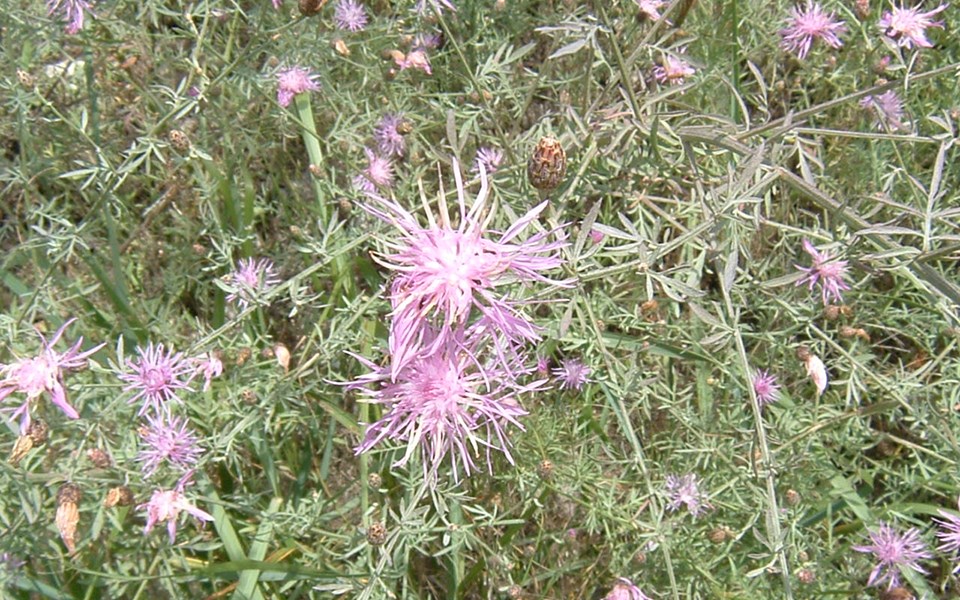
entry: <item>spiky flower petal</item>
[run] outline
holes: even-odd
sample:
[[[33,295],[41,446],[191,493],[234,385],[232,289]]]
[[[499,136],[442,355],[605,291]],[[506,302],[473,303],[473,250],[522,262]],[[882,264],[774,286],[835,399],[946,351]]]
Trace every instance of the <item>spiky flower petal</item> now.
[[[907,568],[921,574],[928,574],[920,565],[919,561],[932,558],[920,536],[919,530],[911,528],[901,534],[887,523],[880,522],[877,529],[869,533],[870,544],[853,547],[855,551],[873,554],[878,561],[868,578],[867,586],[877,586],[887,583],[887,589],[899,586],[901,576]]]
[[[819,252],[808,239],[803,239],[803,250],[812,257],[814,264],[810,267],[803,267],[798,265],[795,267],[806,274],[796,282],[797,286],[807,283],[811,292],[819,282],[822,289],[823,304],[828,304],[832,299],[842,303],[842,291],[851,289],[845,280],[848,262],[843,260],[834,260],[832,255],[828,252]]]
[[[137,348],[138,356],[136,360],[126,359],[127,371],[119,373],[118,377],[129,384],[124,387],[124,391],[136,391],[135,395],[129,399],[128,403],[143,402],[137,415],[143,415],[151,408],[157,412],[169,412],[169,402],[183,403],[177,393],[182,390],[189,390],[189,383],[195,373],[195,369],[190,360],[186,359],[182,353],[166,350],[162,344],[154,345],[151,341],[145,349]]]
[[[819,3],[811,2],[804,8],[793,7],[790,11],[790,17],[787,22],[787,26],[779,31],[781,38],[781,47],[796,54],[800,59],[804,59],[809,52],[814,41],[819,38],[826,44],[834,49],[843,46],[839,36],[848,31],[843,21],[836,21],[834,13],[826,13]]]
[[[884,30],[885,35],[894,41],[897,46],[911,48],[915,45],[922,48],[930,48],[934,46],[926,36],[926,29],[932,27],[943,28],[943,23],[939,21],[934,21],[932,17],[946,9],[949,5],[945,3],[930,11],[921,12],[920,5],[911,8],[907,7],[894,7],[892,11],[885,11],[877,24]]]

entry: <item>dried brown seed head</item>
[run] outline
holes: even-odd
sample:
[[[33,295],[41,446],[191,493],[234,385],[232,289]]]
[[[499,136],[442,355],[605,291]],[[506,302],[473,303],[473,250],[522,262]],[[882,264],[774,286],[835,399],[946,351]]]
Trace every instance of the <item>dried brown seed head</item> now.
[[[538,142],[528,162],[528,177],[532,185],[538,189],[548,191],[558,187],[566,172],[566,154],[559,141],[551,137],[543,137]]]

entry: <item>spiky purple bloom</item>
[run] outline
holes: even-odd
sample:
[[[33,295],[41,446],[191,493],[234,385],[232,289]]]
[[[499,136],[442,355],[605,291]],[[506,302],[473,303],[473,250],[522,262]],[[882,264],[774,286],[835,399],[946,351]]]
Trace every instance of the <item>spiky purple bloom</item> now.
[[[404,122],[404,118],[402,113],[385,113],[375,128],[374,133],[374,138],[377,144],[377,148],[380,154],[386,156],[401,156],[405,153],[406,144],[404,135],[399,131]]]
[[[700,490],[700,482],[697,475],[691,473],[682,476],[668,475],[665,482],[665,490],[668,496],[667,510],[675,511],[684,506],[695,519],[712,507],[708,500]]]
[[[640,10],[641,14],[652,21],[659,21],[662,17],[660,11],[666,3],[664,0],[634,0]]]
[[[149,477],[165,462],[185,471],[193,467],[202,453],[199,443],[199,439],[187,425],[186,419],[160,414],[147,417],[148,425],[141,430],[143,447],[136,460],[143,463],[141,468],[145,478]]]
[[[930,27],[943,28],[943,22],[935,21],[930,18],[944,10],[950,5],[945,3],[930,11],[920,12],[920,5],[910,8],[894,6],[893,10],[884,12],[878,24],[884,31],[885,35],[896,42],[897,46],[911,48],[915,45],[924,48],[929,48],[933,45],[926,36],[926,29]]]
[[[834,13],[826,13],[818,2],[809,2],[805,8],[791,7],[787,26],[779,31],[781,38],[781,48],[794,53],[803,60],[809,52],[814,41],[818,38],[832,48],[839,48],[843,45],[839,36],[846,33],[847,29],[843,21],[837,21]]]
[[[847,272],[848,261],[842,260],[834,260],[832,255],[828,252],[819,252],[808,239],[804,239],[802,243],[804,251],[812,257],[814,264],[810,267],[794,266],[806,274],[795,284],[799,286],[806,283],[811,291],[819,283],[822,289],[823,304],[828,304],[832,299],[842,303],[842,291],[851,289],[844,279]]]
[[[554,282],[541,274],[562,265],[558,250],[566,244],[559,230],[537,232],[522,242],[518,237],[548,205],[546,200],[518,219],[503,233],[487,230],[487,225],[494,215],[487,210],[489,187],[485,174],[481,172],[480,192],[469,208],[458,163],[454,160],[453,168],[457,191],[459,215],[454,227],[445,198],[441,196],[438,215],[429,214],[427,227],[422,226],[414,215],[397,203],[375,196],[363,208],[400,231],[400,239],[390,243],[393,252],[377,259],[395,274],[389,293],[393,309],[390,333],[390,344],[394,373],[398,373],[426,344],[438,347],[450,333],[467,325],[475,308],[480,317],[472,325],[503,336],[512,344],[539,339],[538,329],[519,312],[518,303],[503,297],[497,288],[517,282],[545,282],[569,286],[569,282]],[[440,332],[436,337],[427,335],[435,329]],[[549,240],[556,233],[557,239]]]
[[[634,585],[632,581],[626,578],[621,577],[608,594],[602,600],[651,600],[642,591],[638,586]]]
[[[653,72],[654,77],[660,84],[673,85],[679,85],[683,84],[686,77],[693,76],[696,72],[694,68],[686,61],[678,56],[666,55],[662,59],[661,64],[654,67]]]
[[[873,554],[877,562],[868,579],[867,586],[878,586],[886,582],[887,590],[900,585],[900,577],[906,568],[921,574],[928,574],[919,564],[920,560],[933,558],[931,554],[926,550],[924,542],[920,538],[920,532],[915,528],[910,528],[901,534],[887,523],[880,522],[878,529],[869,533],[870,545],[853,546],[855,551]]]
[[[562,359],[560,366],[553,369],[553,375],[560,379],[560,388],[565,389],[580,390],[584,384],[590,381],[589,376],[591,369],[578,359],[574,358]]]
[[[196,358],[194,360],[197,374],[204,376],[204,384],[202,390],[207,391],[210,387],[213,378],[218,377],[223,373],[223,363],[217,354],[210,352],[202,357]]]
[[[83,341],[82,336],[64,352],[58,352],[53,348],[62,336],[68,326],[77,319],[72,318],[64,322],[49,341],[38,331],[43,347],[38,356],[31,358],[20,359],[10,364],[0,365],[0,403],[14,392],[20,392],[26,395],[24,402],[12,412],[11,418],[21,417],[20,427],[23,434],[27,432],[31,423],[30,404],[44,392],[48,392],[53,403],[70,419],[79,419],[79,413],[68,403],[63,380],[64,372],[83,368],[87,365],[89,357],[105,345],[100,344],[84,352],[79,351]]]
[[[891,130],[898,130],[906,128],[903,119],[904,113],[902,101],[895,90],[889,90],[877,96],[870,95],[863,98],[859,101],[860,106],[874,114],[878,128],[882,130],[889,128]]]
[[[441,13],[445,10],[449,10],[452,12],[456,12],[456,6],[449,0],[418,0],[415,6],[415,10],[418,14],[423,15],[428,12],[428,8],[433,8],[437,13]]]
[[[492,471],[492,451],[500,452],[513,464],[507,430],[509,426],[524,429],[518,418],[528,413],[519,404],[518,393],[542,390],[543,380],[524,386],[512,385],[512,377],[496,363],[481,363],[478,356],[488,340],[478,337],[464,339],[466,334],[461,330],[437,339],[441,345],[429,352],[422,351],[411,356],[398,371],[358,357],[371,372],[352,383],[350,387],[375,386],[367,392],[370,402],[384,405],[386,413],[368,428],[365,439],[356,449],[357,454],[365,452],[387,439],[407,445],[403,456],[393,464],[402,467],[417,453],[421,456],[425,479],[433,481],[441,464],[449,459],[455,480],[459,481],[461,468],[466,476],[478,470],[473,458],[482,452],[486,457],[488,471]]]
[[[393,168],[393,163],[391,159],[377,155],[375,152],[368,148],[363,148],[367,159],[367,165],[365,169],[354,178],[353,182],[355,187],[369,196],[377,196],[377,190],[381,188],[386,189],[392,187],[394,179]]]
[[[362,30],[368,24],[368,19],[365,8],[361,3],[355,0],[340,0],[335,9],[334,16],[334,20],[338,29],[356,32]]]
[[[780,387],[777,383],[776,377],[765,370],[757,370],[753,377],[752,383],[757,401],[761,408],[778,400]]]
[[[226,297],[227,301],[236,303],[239,309],[243,310],[252,304],[259,304],[262,297],[279,284],[280,280],[275,273],[273,261],[265,258],[247,258],[238,260],[235,270],[227,276],[227,284],[232,290]]]
[[[482,147],[477,150],[472,172],[478,172],[482,167],[488,176],[496,172],[502,164],[504,157],[503,151],[497,148],[489,147]]]
[[[166,522],[170,543],[174,544],[178,520],[181,512],[185,512],[202,521],[214,521],[213,516],[197,507],[185,497],[184,491],[193,475],[193,470],[183,476],[173,490],[155,490],[149,501],[138,506],[136,510],[145,510],[147,514],[144,535],[148,534],[156,524]]]
[[[939,513],[944,520],[934,519],[941,528],[935,533],[941,542],[937,549],[939,550],[953,554],[954,566],[952,571],[955,576],[960,570],[960,561],[957,560],[957,553],[960,552],[960,518],[955,514],[940,510]],[[958,500],[958,507],[960,507],[960,500]]]
[[[302,93],[310,91],[316,91],[320,89],[319,84],[314,80],[318,77],[312,73],[309,69],[301,67],[291,67],[280,70],[277,74],[277,96],[278,102],[282,107],[287,107],[296,95]]]
[[[47,0],[47,10],[48,16],[52,16],[56,12],[60,12],[67,22],[65,29],[66,33],[72,35],[76,34],[82,29],[85,18],[85,12],[92,12],[93,3],[86,0]]]
[[[151,408],[157,413],[169,413],[169,402],[183,403],[177,394],[182,390],[189,390],[189,383],[195,373],[195,369],[190,360],[185,358],[182,353],[165,350],[163,344],[154,345],[151,341],[145,349],[137,348],[138,357],[136,360],[126,359],[127,372],[121,373],[117,376],[128,384],[123,391],[137,391],[134,396],[127,401],[131,404],[141,400],[143,402],[137,416],[141,416]]]

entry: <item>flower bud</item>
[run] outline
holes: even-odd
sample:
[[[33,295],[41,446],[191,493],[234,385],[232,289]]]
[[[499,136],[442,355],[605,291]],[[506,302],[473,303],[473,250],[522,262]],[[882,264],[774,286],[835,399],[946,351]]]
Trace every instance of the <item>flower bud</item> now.
[[[377,522],[370,525],[368,529],[366,537],[369,544],[373,546],[378,546],[386,542],[387,534],[386,526],[381,523]]]
[[[564,177],[566,170],[566,154],[559,141],[551,137],[543,137],[538,142],[528,162],[528,177],[532,185],[539,190],[549,191],[557,187]]]
[[[104,507],[111,508],[117,506],[129,506],[133,504],[134,498],[132,491],[126,486],[118,486],[108,490],[104,503]]]

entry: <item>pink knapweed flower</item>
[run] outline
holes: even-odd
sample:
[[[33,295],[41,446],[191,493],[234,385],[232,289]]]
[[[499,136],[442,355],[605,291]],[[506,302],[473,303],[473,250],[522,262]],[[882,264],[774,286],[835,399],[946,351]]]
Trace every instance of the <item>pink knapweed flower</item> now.
[[[190,471],[181,478],[174,490],[155,490],[149,502],[137,506],[138,510],[146,510],[147,516],[144,534],[148,534],[157,523],[166,522],[170,543],[174,543],[178,521],[181,512],[185,512],[202,521],[214,521],[213,516],[197,507],[187,499],[184,493],[185,486],[189,485],[194,471]]]
[[[807,283],[811,292],[819,282],[822,289],[823,304],[828,304],[832,299],[842,303],[842,291],[851,289],[845,280],[848,262],[844,260],[834,260],[832,255],[828,252],[819,252],[808,239],[804,239],[802,243],[804,251],[812,257],[814,264],[810,267],[804,267],[797,265],[795,267],[806,274],[796,282],[797,286]]]
[[[952,571],[955,576],[960,570],[960,562],[957,558],[957,553],[960,552],[960,518],[955,514],[940,510],[939,513],[944,520],[934,519],[941,528],[935,533],[941,542],[937,549],[953,555],[954,566]],[[958,507],[960,507],[960,500],[958,500]]]
[[[683,84],[686,77],[693,76],[696,72],[692,65],[680,57],[671,55],[665,55],[662,59],[661,64],[654,67],[653,74],[656,80],[661,84],[674,85],[678,85]]]
[[[48,16],[52,16],[56,12],[60,12],[67,22],[65,29],[66,33],[73,35],[78,33],[83,28],[85,17],[85,12],[92,12],[93,3],[86,0],[47,0],[47,10]]]
[[[895,90],[889,90],[877,96],[870,95],[865,97],[860,100],[859,105],[874,114],[878,129],[883,130],[887,129],[894,130],[904,129],[905,125],[903,121],[904,112],[902,102]]]
[[[507,430],[509,426],[524,429],[518,419],[527,413],[516,398],[519,393],[539,390],[544,382],[539,381],[524,387],[511,384],[512,378],[499,365],[480,363],[478,356],[487,339],[464,340],[462,330],[442,337],[431,331],[441,345],[429,353],[421,351],[410,357],[398,371],[358,357],[371,372],[352,383],[350,387],[375,386],[374,390],[367,390],[370,402],[384,405],[386,413],[368,428],[365,439],[356,449],[357,454],[365,452],[387,439],[407,445],[404,454],[393,466],[403,466],[416,454],[420,453],[426,480],[433,481],[441,464],[447,459],[451,463],[455,480],[459,480],[461,467],[467,476],[478,470],[473,457],[483,452],[486,456],[488,470],[492,470],[492,451],[500,452],[513,464]]]
[[[203,391],[207,391],[210,387],[212,379],[220,376],[223,372],[223,364],[219,356],[216,353],[210,352],[203,356],[194,359],[196,372],[204,377]]]
[[[402,113],[385,113],[375,128],[374,133],[374,138],[377,144],[377,148],[380,154],[386,156],[402,156],[405,152],[406,145],[405,138],[400,130],[404,123],[404,118]]]
[[[700,483],[696,474],[687,474],[682,476],[668,475],[665,482],[665,488],[668,498],[667,510],[677,511],[681,506],[685,506],[690,514],[695,518],[702,514],[712,507],[699,488]]]
[[[598,244],[605,239],[605,234],[601,231],[597,229],[590,229],[589,236],[593,244]]]
[[[398,54],[395,58],[395,63],[400,70],[415,69],[420,70],[429,75],[432,74],[432,67],[426,49],[421,47],[415,47],[404,55]]]
[[[541,273],[561,266],[559,250],[566,243],[558,231],[541,231],[522,241],[520,235],[548,205],[546,201],[536,206],[518,219],[503,233],[487,230],[487,225],[494,216],[487,208],[489,186],[485,173],[481,172],[480,190],[472,205],[468,207],[465,190],[458,163],[454,160],[453,168],[458,198],[458,223],[454,225],[445,198],[439,200],[439,215],[428,214],[428,226],[422,226],[414,215],[398,204],[375,196],[363,208],[399,230],[401,238],[388,244],[394,251],[376,259],[395,274],[389,293],[393,310],[390,332],[390,345],[394,375],[422,349],[428,333],[436,328],[440,334],[431,338],[431,343],[439,347],[448,334],[467,325],[474,309],[480,316],[473,324],[503,335],[512,343],[539,339],[538,329],[519,312],[517,303],[503,297],[497,288],[517,282],[552,282]],[[570,282],[554,282],[566,286]],[[557,233],[557,239],[549,241]]]
[[[752,383],[757,401],[761,408],[776,401],[779,397],[780,386],[776,383],[776,377],[765,370],[757,370],[753,377]]]
[[[150,477],[160,465],[166,462],[181,470],[187,471],[196,463],[202,453],[197,436],[188,428],[186,419],[160,414],[147,417],[148,425],[141,429],[143,447],[136,460],[143,463],[141,468],[145,477]]]
[[[634,0],[639,8],[642,15],[652,21],[659,21],[662,17],[660,11],[666,3],[664,0]]]
[[[11,418],[21,417],[21,433],[26,434],[31,424],[30,404],[45,392],[49,393],[52,402],[70,419],[79,419],[79,413],[68,403],[63,380],[64,372],[83,368],[87,365],[89,357],[105,345],[100,344],[84,352],[79,351],[83,341],[82,336],[64,352],[58,352],[53,347],[60,339],[68,326],[77,319],[72,318],[64,322],[48,342],[38,330],[37,332],[44,347],[37,357],[20,359],[8,364],[0,365],[0,403],[15,391],[26,395],[25,401],[13,411]]]
[[[496,172],[502,164],[504,157],[503,151],[497,148],[487,147],[482,147],[477,150],[472,172],[478,172],[482,167],[488,176]]]
[[[921,574],[928,574],[919,564],[920,560],[933,558],[931,554],[926,550],[924,542],[920,538],[920,532],[914,527],[901,534],[887,523],[879,522],[879,528],[869,533],[870,544],[852,547],[858,552],[872,553],[877,560],[877,564],[871,572],[867,581],[867,586],[878,586],[886,582],[887,590],[900,585],[900,577],[906,568]]]
[[[815,39],[819,38],[832,48],[839,48],[843,45],[839,37],[847,31],[844,21],[836,21],[834,13],[828,13],[823,10],[819,3],[812,2],[802,9],[797,7],[791,8],[787,26],[779,31],[781,38],[781,47],[796,54],[800,59],[804,59],[809,52]]]
[[[394,179],[393,166],[393,162],[390,158],[377,155],[374,151],[368,148],[363,148],[367,159],[367,166],[361,173],[354,178],[354,186],[361,191],[368,195],[376,195],[378,188],[389,189],[393,184]]]
[[[135,395],[127,401],[131,404],[143,400],[138,415],[142,415],[152,407],[157,413],[170,411],[168,405],[171,401],[183,403],[177,394],[181,390],[189,390],[189,383],[195,373],[195,369],[190,360],[184,358],[183,353],[165,350],[163,344],[154,345],[151,341],[145,349],[137,348],[138,357],[136,360],[126,359],[126,365],[129,372],[122,372],[117,376],[128,384],[123,391],[136,391]]]
[[[651,600],[642,591],[638,586],[634,585],[632,581],[626,578],[621,577],[608,594],[602,600]]]
[[[565,389],[580,390],[584,384],[590,382],[589,375],[592,370],[576,358],[562,359],[560,366],[552,370],[553,375],[560,380],[560,388]]]
[[[921,12],[919,4],[914,8],[894,7],[892,11],[885,11],[877,24],[883,29],[886,36],[895,41],[898,46],[909,48],[915,46],[929,49],[933,45],[926,36],[925,30],[930,27],[943,28],[943,23],[930,18],[946,9],[949,4],[943,4],[928,12]]]
[[[228,275],[226,279],[228,287],[232,289],[226,297],[227,301],[235,303],[241,311],[251,304],[260,304],[264,295],[269,292],[280,283],[280,279],[276,275],[273,262],[265,258],[247,258],[238,260],[235,270]]]
[[[319,84],[314,80],[318,77],[308,69],[300,67],[291,67],[279,71],[277,75],[277,96],[278,102],[282,107],[287,107],[296,95],[302,93],[310,91],[316,91],[320,89]]]
[[[334,20],[338,29],[356,32],[362,30],[368,24],[368,19],[365,8],[361,3],[355,0],[340,0],[335,9],[334,16]]]

